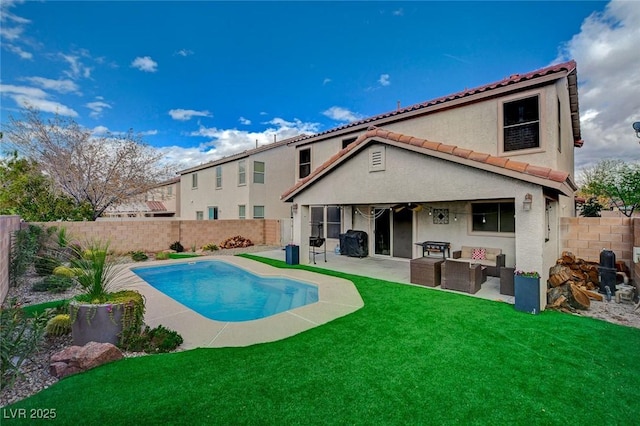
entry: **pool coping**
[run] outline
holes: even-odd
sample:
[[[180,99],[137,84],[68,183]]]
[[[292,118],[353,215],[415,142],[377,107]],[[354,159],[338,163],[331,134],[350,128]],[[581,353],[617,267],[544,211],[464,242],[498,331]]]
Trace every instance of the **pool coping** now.
[[[253,260],[235,256],[202,256],[196,258],[163,260],[140,264],[128,264],[123,272],[122,279],[124,283],[123,288],[138,290],[146,299],[145,323],[152,328],[161,325],[179,332],[184,340],[181,349],[187,349],[202,347],[240,347],[280,340],[322,325],[340,317],[350,314],[363,307],[364,303],[354,284],[349,280],[297,269],[281,269]],[[185,306],[151,286],[132,271],[132,269],[194,262],[205,260],[224,261],[258,275],[269,277],[281,277],[299,280],[318,286],[318,302],[297,308],[262,319],[238,322],[225,322],[209,319]]]

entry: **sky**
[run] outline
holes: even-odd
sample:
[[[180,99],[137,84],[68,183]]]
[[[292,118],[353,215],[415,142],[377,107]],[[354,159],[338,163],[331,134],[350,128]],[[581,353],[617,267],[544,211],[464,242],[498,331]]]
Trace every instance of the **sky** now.
[[[161,150],[167,161],[185,168],[303,133],[313,134],[364,118],[443,96],[572,59],[577,61],[583,147],[575,151],[576,173],[606,157],[640,162],[640,142],[631,126],[640,119],[640,1],[515,1],[331,2],[283,1],[279,2],[59,1],[2,0],[0,8],[0,119],[3,126],[10,116],[19,118],[25,104],[40,109],[46,117],[56,113],[71,118],[95,134],[122,133],[132,128],[149,144]]]

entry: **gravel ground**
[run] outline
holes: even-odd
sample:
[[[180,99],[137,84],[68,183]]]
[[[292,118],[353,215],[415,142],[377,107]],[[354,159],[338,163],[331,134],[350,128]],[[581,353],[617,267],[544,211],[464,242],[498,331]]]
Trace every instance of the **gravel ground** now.
[[[17,402],[53,385],[59,380],[49,374],[49,359],[55,353],[73,344],[70,335],[56,338],[46,338],[40,351],[31,362],[27,362],[23,367],[24,376],[16,381],[12,388],[0,390],[0,407]],[[577,311],[577,315],[587,316],[630,327],[640,328],[640,309],[635,309],[635,305],[631,303],[600,302],[592,301],[590,309],[586,311]],[[64,293],[58,294],[31,292],[31,283],[41,278],[30,274],[26,283],[16,288],[10,288],[7,300],[15,299],[24,305],[31,305],[53,300],[66,299],[78,294],[78,289],[72,289]],[[277,249],[277,247],[254,246],[249,248],[222,250],[211,253],[215,255],[234,255],[240,253],[253,252]],[[143,356],[145,354],[135,353],[124,353],[125,357]]]

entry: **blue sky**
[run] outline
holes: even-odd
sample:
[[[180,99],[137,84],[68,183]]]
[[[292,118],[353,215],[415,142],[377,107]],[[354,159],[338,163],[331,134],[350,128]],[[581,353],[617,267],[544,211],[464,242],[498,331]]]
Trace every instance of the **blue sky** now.
[[[190,166],[254,147],[257,139],[260,145],[299,134],[321,132],[350,121],[396,109],[398,100],[403,107],[570,59],[577,60],[580,82],[580,104],[585,147],[576,151],[576,168],[593,163],[604,155],[640,161],[640,146],[631,128],[632,121],[640,121],[640,58],[637,47],[640,42],[640,2],[603,1],[506,2],[172,2],[142,1],[82,2],[2,0],[0,99],[2,123],[28,103],[46,112],[66,115],[98,134],[108,131],[118,133],[133,128],[150,144],[162,150],[168,160]]]

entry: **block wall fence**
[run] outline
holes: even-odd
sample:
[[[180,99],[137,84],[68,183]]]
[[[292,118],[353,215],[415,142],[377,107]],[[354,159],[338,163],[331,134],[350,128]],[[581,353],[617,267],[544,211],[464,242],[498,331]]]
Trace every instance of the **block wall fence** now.
[[[0,301],[4,301],[9,289],[9,272],[11,239],[12,233],[20,228],[20,216],[0,216]]]
[[[640,263],[633,263],[633,247],[640,247],[640,217],[634,217],[630,218],[622,216],[614,217],[581,217],[561,218],[561,228],[560,233],[562,250],[566,250],[585,260],[599,262],[602,249],[612,250],[615,254],[617,261],[624,261],[629,268],[635,285],[640,291]]]
[[[70,239],[82,242],[93,240],[109,241],[111,250],[120,253],[139,250],[150,252],[156,252],[168,249],[173,242],[180,241],[188,252],[194,244],[198,249],[207,244],[219,244],[229,237],[240,236],[250,239],[255,245],[280,245],[280,221],[265,219],[231,220],[200,221],[190,220],[133,220],[125,218],[121,219],[90,222],[57,222],[33,223],[47,227],[55,226],[65,228]],[[9,287],[9,250],[12,233],[20,228],[21,222],[19,216],[0,216],[0,301],[4,301]]]

